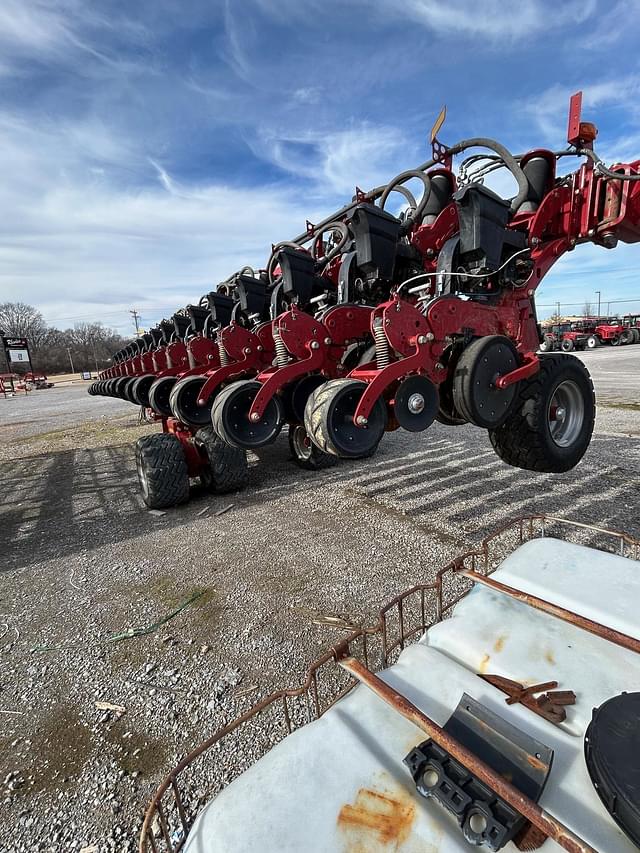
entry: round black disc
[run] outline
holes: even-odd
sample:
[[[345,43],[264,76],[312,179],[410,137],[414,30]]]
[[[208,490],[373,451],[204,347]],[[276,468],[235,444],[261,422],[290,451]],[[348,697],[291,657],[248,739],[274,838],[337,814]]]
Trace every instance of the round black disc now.
[[[640,846],[640,692],[622,694],[608,700],[594,711],[585,735],[585,759],[592,782],[605,807],[619,826],[636,845]]]
[[[364,383],[356,380],[339,387],[334,395],[329,408],[326,426],[329,439],[337,451],[339,456],[357,458],[365,457],[375,451],[384,433],[387,422],[387,413],[385,404],[381,399],[377,400],[370,414],[366,425],[356,427],[353,417],[364,390]]]
[[[159,414],[165,417],[171,417],[172,413],[169,403],[170,394],[173,387],[177,381],[175,377],[163,377],[154,381],[149,392],[149,403],[150,407]]]
[[[214,427],[218,428],[220,435],[230,444],[247,449],[257,448],[273,442],[278,435],[284,423],[284,413],[281,401],[278,397],[273,397],[269,402],[260,421],[256,422],[249,421],[249,411],[257,393],[262,386],[259,381],[246,380],[234,383],[219,394],[215,410]]]
[[[183,379],[176,383],[170,395],[170,407],[175,417],[183,423],[192,426],[205,426],[210,425],[212,398],[203,406],[198,405],[198,397],[201,390],[206,381],[206,377],[198,376],[191,376]]]
[[[494,335],[480,338],[472,342],[462,353],[456,366],[453,387],[453,399],[455,408],[471,423],[482,428],[493,429],[502,424],[509,414],[518,390],[518,383],[513,384],[504,389],[499,389],[495,384],[497,378],[510,372],[518,366],[517,353],[513,344],[507,337]]]
[[[401,427],[409,431],[416,432],[424,430],[432,424],[438,412],[439,402],[438,391],[433,383],[427,377],[416,375],[408,377],[402,381],[395,394],[394,407],[394,414]]]
[[[112,392],[114,396],[126,399],[126,387],[130,380],[130,377],[122,377],[115,380],[112,387],[113,388]]]

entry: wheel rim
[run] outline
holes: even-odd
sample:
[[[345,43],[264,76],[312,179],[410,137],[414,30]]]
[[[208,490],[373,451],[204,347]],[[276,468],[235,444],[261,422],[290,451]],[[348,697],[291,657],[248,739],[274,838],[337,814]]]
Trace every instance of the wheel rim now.
[[[136,460],[137,471],[141,489],[145,500],[149,497],[149,487],[148,480],[144,465],[141,458],[139,456]]]
[[[292,440],[294,452],[296,454],[297,458],[303,461],[309,461],[313,454],[313,450],[314,446],[309,437],[306,430],[303,426],[298,425],[293,428]]]
[[[224,438],[236,446],[249,449],[263,446],[272,442],[276,439],[283,425],[284,421],[282,405],[278,397],[273,397],[268,403],[259,422],[249,421],[249,412],[258,390],[262,387],[260,382],[255,381],[238,382],[230,387],[221,403],[222,407],[220,417],[224,433]]]
[[[548,410],[548,424],[551,437],[555,444],[560,447],[570,447],[580,436],[584,421],[585,409],[583,396],[577,384],[571,380],[566,380],[557,386],[550,402]]]

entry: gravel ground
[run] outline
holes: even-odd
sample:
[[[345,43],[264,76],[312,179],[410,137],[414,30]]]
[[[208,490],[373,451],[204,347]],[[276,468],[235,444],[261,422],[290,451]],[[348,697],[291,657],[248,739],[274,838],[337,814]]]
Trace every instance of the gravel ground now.
[[[250,488],[236,495],[216,497],[195,490],[191,503],[158,516],[145,509],[138,494],[131,445],[137,436],[158,427],[138,423],[134,407],[120,401],[88,397],[81,385],[0,401],[0,469],[4,487],[0,500],[3,562],[0,589],[0,778],[4,819],[0,823],[0,851],[134,851],[143,809],[159,781],[181,756],[270,690],[299,682],[309,662],[343,633],[313,619],[328,615],[356,624],[373,619],[380,603],[417,581],[431,578],[435,570],[507,518],[542,510],[640,535],[640,347],[585,353],[601,403],[594,442],[580,467],[564,476],[530,474],[505,466],[492,452],[486,434],[471,427],[445,428],[437,424],[422,436],[399,432],[386,437],[376,457],[367,463],[345,463],[317,474],[300,471],[289,461],[286,438],[252,458]],[[150,633],[109,641],[112,635],[150,626],[192,599],[178,614]],[[106,702],[127,710],[104,710],[95,703]]]

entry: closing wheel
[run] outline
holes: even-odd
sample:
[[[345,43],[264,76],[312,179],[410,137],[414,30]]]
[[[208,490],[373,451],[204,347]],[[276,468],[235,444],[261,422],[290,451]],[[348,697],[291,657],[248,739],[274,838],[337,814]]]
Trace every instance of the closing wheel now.
[[[595,423],[595,396],[590,376],[584,364],[575,356],[561,354],[541,357],[539,372],[521,383],[517,400],[508,419],[496,429],[489,431],[490,440],[497,454],[507,463],[528,470],[557,473],[568,471],[578,463],[588,448]]]
[[[438,414],[439,406],[439,394],[434,384],[427,377],[417,375],[408,377],[399,385],[394,398],[394,414],[401,427],[409,431],[416,432],[427,429],[433,422]]]
[[[120,395],[123,399],[128,401],[134,404],[137,404],[132,394],[132,390],[137,377],[128,377],[122,385],[120,389]]]
[[[111,388],[111,392],[112,396],[117,397],[122,399],[126,399],[125,394],[125,388],[131,377],[119,377],[121,378],[114,379]]]
[[[209,400],[205,406],[199,406],[197,401],[200,391],[207,380],[202,376],[193,376],[183,378],[176,382],[171,391],[169,399],[169,405],[174,417],[183,423],[191,426],[202,427],[210,425],[211,421],[211,410],[213,398]]]
[[[324,376],[317,374],[314,374],[304,377],[294,384],[288,397],[287,415],[291,414],[291,419],[300,424],[304,422],[304,413],[307,401],[311,393],[324,384],[328,380]]]
[[[370,414],[366,425],[356,427],[353,417],[363,393],[367,386],[365,382],[353,379],[341,379],[328,381],[311,394],[306,406],[304,422],[306,430],[314,444],[321,450],[339,457],[352,458],[366,458],[374,453],[384,433],[387,422],[386,406],[382,399],[377,400]]]
[[[156,376],[152,374],[150,375],[144,375],[136,378],[129,388],[129,394],[133,401],[138,405],[149,407],[149,392],[152,385],[156,380]]]
[[[185,502],[189,497],[189,477],[187,464],[181,443],[175,436],[167,433],[146,435],[138,440],[135,447],[137,472],[144,502],[149,508],[156,509],[170,507]]]
[[[292,457],[298,466],[307,470],[319,470],[336,464],[336,459],[334,456],[324,452],[317,447],[311,440],[304,426],[299,424],[289,425],[288,439]]]
[[[246,486],[248,478],[248,464],[246,451],[240,448],[233,447],[216,435],[212,425],[199,430],[196,434],[194,441],[207,463],[203,466],[200,476],[202,484],[209,490],[218,494],[239,490]]]
[[[496,387],[495,382],[498,377],[507,374],[518,366],[517,352],[510,338],[495,335],[478,338],[463,350],[455,369],[453,387],[453,398],[455,407],[470,423],[483,428],[496,428],[508,416],[517,394],[517,382],[502,390]]]
[[[275,396],[268,403],[261,419],[256,422],[249,421],[249,412],[256,395],[263,384],[255,380],[241,380],[231,384],[218,393],[212,406],[211,417],[213,427],[218,436],[232,446],[251,449],[263,446],[275,441],[284,423],[284,410],[279,397]]]
[[[149,390],[149,407],[164,417],[172,417],[172,412],[169,403],[170,393],[177,381],[176,377],[163,377],[154,381]]]

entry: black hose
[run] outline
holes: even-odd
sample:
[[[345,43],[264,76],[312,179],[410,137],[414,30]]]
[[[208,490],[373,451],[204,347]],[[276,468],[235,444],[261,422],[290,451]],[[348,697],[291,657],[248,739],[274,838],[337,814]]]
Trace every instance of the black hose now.
[[[634,175],[617,172],[606,167],[603,162],[593,150],[589,149],[578,149],[576,153],[587,157],[593,161],[595,165],[595,171],[609,178],[624,181],[633,181],[640,180],[640,174],[636,174]]]
[[[390,181],[386,186],[380,199],[379,206],[383,210],[386,200],[391,192],[397,190],[406,181],[415,178],[421,180],[424,186],[424,190],[421,199],[405,222],[407,224],[417,221],[427,203],[431,189],[431,180],[423,171],[417,170],[408,170],[401,173]]]

